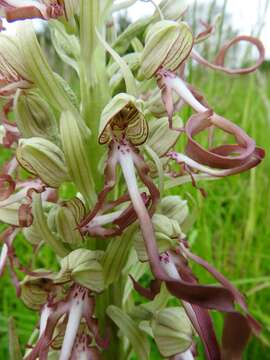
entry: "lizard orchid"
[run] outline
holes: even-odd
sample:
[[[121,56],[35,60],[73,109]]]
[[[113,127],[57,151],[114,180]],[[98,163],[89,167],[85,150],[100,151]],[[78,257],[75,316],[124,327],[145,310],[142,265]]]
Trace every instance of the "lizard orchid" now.
[[[3,101],[0,130],[0,145],[7,155],[0,173],[0,221],[4,224],[1,234],[0,277],[8,270],[19,299],[30,309],[39,313],[39,320],[21,357],[17,346],[13,346],[16,358],[31,360],[57,358],[61,360],[88,360],[130,359],[134,352],[139,360],[149,360],[151,356],[150,340],[163,358],[174,360],[194,360],[202,351],[206,360],[240,360],[251,336],[258,336],[261,327],[250,313],[244,296],[221,272],[193,251],[190,230],[194,223],[194,213],[190,213],[186,193],[176,189],[170,194],[171,189],[188,182],[195,186],[197,180],[209,180],[239,174],[260,164],[266,154],[248,134],[231,120],[216,112],[216,107],[186,80],[186,64],[191,59],[207,68],[233,75],[243,75],[257,70],[264,60],[264,48],[260,40],[250,36],[237,36],[223,46],[213,62],[207,60],[196,49],[197,44],[208,40],[219,24],[209,25],[202,21],[203,31],[195,36],[185,19],[186,8],[180,0],[163,0],[155,8],[154,14],[129,25],[123,32],[117,34],[114,14],[122,8],[128,7],[136,1],[21,0],[0,0],[8,21],[38,18],[49,21],[51,45],[56,51],[44,52],[31,21],[18,22],[16,36],[0,33],[0,96]],[[242,41],[258,48],[259,56],[254,65],[236,69],[224,64],[228,49]],[[200,284],[192,264],[213,277],[218,285]],[[212,317],[212,311],[221,313],[224,319],[221,340]],[[214,145],[214,129],[224,133],[225,143]],[[19,243],[32,251],[31,257],[21,258]],[[193,114],[188,118],[181,118],[183,106],[189,106]],[[59,56],[54,70],[45,53]],[[10,341],[19,343],[13,331]],[[234,144],[228,141],[226,136],[234,136]],[[142,302],[135,292],[147,300]],[[55,70],[61,69],[62,78]],[[204,141],[208,134],[208,146]]]

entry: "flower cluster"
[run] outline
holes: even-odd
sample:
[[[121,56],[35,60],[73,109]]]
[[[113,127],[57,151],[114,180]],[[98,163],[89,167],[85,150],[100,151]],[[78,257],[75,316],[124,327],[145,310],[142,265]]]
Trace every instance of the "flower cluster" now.
[[[133,350],[140,360],[148,360],[150,355],[150,339],[154,341],[162,357],[170,359],[194,359],[197,353],[196,346],[199,337],[204,346],[205,356],[208,360],[240,359],[251,334],[258,335],[261,327],[249,313],[244,297],[222,274],[203,259],[191,252],[187,236],[189,215],[188,202],[177,195],[169,195],[168,190],[188,181],[197,187],[197,181],[239,174],[256,166],[264,159],[264,152],[246,132],[215,110],[198,91],[186,81],[186,63],[193,60],[206,67],[229,74],[245,74],[255,71],[264,61],[264,47],[258,39],[248,36],[238,36],[224,45],[211,63],[196,51],[196,44],[207,40],[216,28],[207,24],[202,32],[195,36],[184,18],[186,9],[180,0],[162,0],[153,15],[129,25],[122,33],[117,34],[114,13],[134,2],[60,0],[28,1],[0,1],[7,21],[25,20],[18,24],[16,37],[0,32],[0,95],[3,101],[0,135],[1,146],[9,149],[11,159],[2,166],[0,177],[0,221],[5,225],[1,237],[0,276],[8,268],[17,293],[26,306],[40,314],[40,320],[25,350],[25,360],[56,358],[61,360],[90,359],[129,359]],[[32,23],[26,19],[45,19],[51,31],[51,43],[62,63],[70,67],[73,82],[69,83],[51,68],[37,39]],[[230,68],[224,64],[227,51],[240,41],[247,41],[258,49],[259,57],[255,64],[245,68]],[[33,249],[33,263],[43,263],[42,254],[51,250],[55,256],[54,269],[34,268],[17,257],[16,241],[28,241]],[[200,284],[192,269],[191,262],[197,263],[218,281],[218,286]],[[211,310],[222,312],[225,318],[221,344],[219,343],[211,317]],[[235,137],[235,144],[227,143],[212,147],[212,141],[215,128]],[[203,147],[194,136],[209,131],[209,147]],[[185,105],[194,111],[188,120],[180,118],[180,111]],[[134,291],[150,301],[138,304],[134,301]],[[185,151],[180,153],[178,144],[186,139]],[[178,306],[170,306],[172,298]]]

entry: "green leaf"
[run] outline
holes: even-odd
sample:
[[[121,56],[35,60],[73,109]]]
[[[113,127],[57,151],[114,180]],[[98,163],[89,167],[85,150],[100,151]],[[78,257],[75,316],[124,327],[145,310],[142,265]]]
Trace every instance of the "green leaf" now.
[[[115,61],[119,66],[123,74],[125,81],[127,92],[129,94],[135,96],[137,95],[137,87],[135,79],[130,69],[127,64],[117,52],[104,40],[97,30],[96,29],[96,33],[101,43],[107,51],[108,51]]]
[[[57,21],[49,22],[51,33],[51,39],[54,47],[57,53],[61,60],[73,68],[79,76],[79,71],[80,49],[80,45],[78,39],[75,35],[69,35],[66,31],[64,25]]]
[[[120,330],[122,335],[127,337],[131,344],[135,352],[140,360],[148,360],[150,353],[150,345],[148,341],[147,336],[141,331],[136,323],[123,311],[114,305],[110,305],[107,309],[107,314],[118,327]]]

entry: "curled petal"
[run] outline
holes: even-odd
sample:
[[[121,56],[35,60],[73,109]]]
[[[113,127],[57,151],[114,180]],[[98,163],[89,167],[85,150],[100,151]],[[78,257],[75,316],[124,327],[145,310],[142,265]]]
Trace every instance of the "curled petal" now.
[[[6,200],[14,191],[15,190],[16,184],[13,180],[11,176],[5,174],[1,174],[3,175],[0,175],[0,201]]]
[[[33,194],[35,193],[39,193],[39,194],[45,191],[46,187],[47,186],[40,184],[42,183],[37,182],[36,186],[28,189],[26,195],[26,203],[25,203],[20,206],[18,216],[19,214],[19,223],[20,227],[28,227],[32,225],[33,221],[32,208]]]
[[[168,153],[168,156],[175,160],[180,164],[184,163],[190,168],[215,177],[222,177],[229,176],[241,173],[250,169],[258,165],[262,161],[265,156],[265,151],[260,148],[256,148],[254,152],[250,158],[245,162],[241,165],[233,168],[221,170],[219,169],[214,169],[203,165],[186,156],[186,155],[174,152]],[[195,178],[192,180],[195,181]],[[193,178],[193,173],[192,176]]]
[[[197,263],[203,267],[217,279],[223,286],[231,291],[234,296],[236,300],[245,312],[247,309],[247,305],[245,301],[244,297],[235,286],[210,264],[208,262],[201,258],[197,255],[192,253],[183,245],[181,245],[181,251],[189,258]]]
[[[188,137],[188,143],[186,148],[186,152],[192,159],[210,167],[223,168],[230,168],[242,165],[255,151],[255,141],[248,136],[242,129],[228,120],[218,115],[214,114],[209,109],[208,111],[191,116],[186,125],[186,133]],[[213,125],[234,136],[238,144],[234,145],[226,145],[208,150],[205,150],[193,137]]]
[[[191,57],[199,63],[214,70],[218,70],[224,72],[228,74],[245,74],[250,73],[256,71],[258,67],[262,64],[265,58],[265,48],[260,40],[251,36],[237,36],[226,43],[220,50],[213,63],[210,62],[205,59],[198,53],[193,49],[191,53]],[[254,45],[257,49],[259,53],[259,57],[256,63],[252,66],[246,68],[234,69],[225,66],[225,58],[228,51],[231,47],[241,41],[245,41],[250,43]]]
[[[27,6],[23,7],[9,9],[6,9],[6,18],[8,22],[13,22],[19,20],[30,19],[39,18],[44,19],[44,16],[39,9],[35,6]]]
[[[20,137],[20,133],[16,125],[4,119],[2,122],[5,130],[5,135],[3,139],[3,146],[7,148],[11,148],[13,145],[17,143]]]

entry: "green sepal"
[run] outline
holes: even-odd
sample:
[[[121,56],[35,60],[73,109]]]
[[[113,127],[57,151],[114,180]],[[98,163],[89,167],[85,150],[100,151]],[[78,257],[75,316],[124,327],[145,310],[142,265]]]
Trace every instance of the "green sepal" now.
[[[64,182],[70,179],[68,174],[66,165],[65,164],[64,155],[61,149],[56,145],[50,141],[40,137],[32,137],[28,139],[20,139],[16,154],[17,159],[21,166],[31,173],[40,177],[44,183],[52,187],[57,188]]]
[[[23,137],[27,138],[32,137],[42,137],[49,140],[55,142],[58,135],[58,131],[55,116],[47,102],[43,99],[35,92],[32,91],[24,92],[22,90],[18,90],[14,99],[14,111],[15,115],[16,123]]]
[[[73,251],[67,256],[61,260],[61,270],[58,276],[60,282],[62,278],[69,278],[79,284],[91,290],[96,292],[100,292],[104,290],[104,279],[103,268],[101,264],[101,257],[103,256],[103,252],[99,251],[93,251],[85,249],[78,249]]]
[[[179,353],[184,352],[190,348],[192,344],[193,333],[193,329],[191,324],[186,314],[184,309],[180,307],[173,308],[168,308],[157,311],[151,323],[154,338],[161,355],[167,358],[168,357],[175,355]]]

